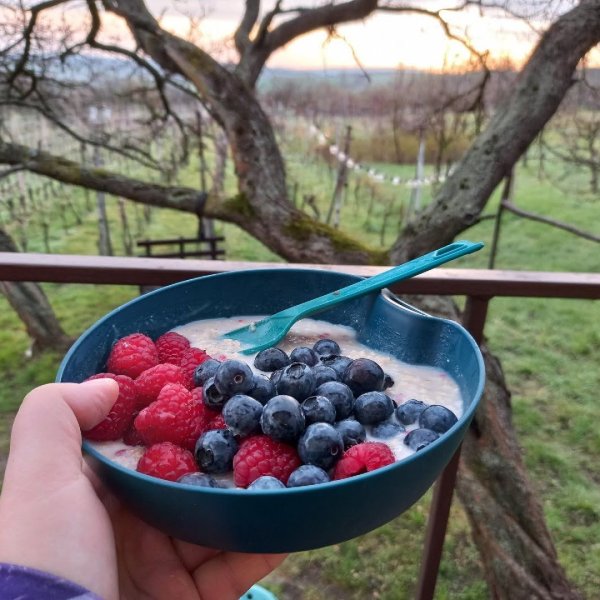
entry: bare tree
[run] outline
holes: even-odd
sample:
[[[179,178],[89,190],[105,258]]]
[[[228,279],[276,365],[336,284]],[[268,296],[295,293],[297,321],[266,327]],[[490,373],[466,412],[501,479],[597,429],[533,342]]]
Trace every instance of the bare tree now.
[[[377,10],[424,15],[436,20],[452,38],[456,36],[444,19],[444,11],[427,8],[430,3],[360,0],[320,3],[312,7],[284,7],[283,0],[276,1],[272,9],[261,12],[260,0],[248,0],[234,38],[237,59],[231,63],[221,62],[199,45],[166,31],[142,0],[87,0],[89,27],[86,33],[65,29],[57,51],[44,46],[45,34],[40,17],[45,10],[68,5],[71,0],[46,0],[27,10],[14,0],[15,21],[1,26],[8,42],[0,56],[4,104],[31,106],[81,142],[95,143],[69,124],[69,115],[61,110],[73,84],[55,78],[51,65],[57,60],[68,61],[81,58],[86,48],[111,53],[130,60],[144,74],[139,76],[140,95],[151,99],[148,115],[165,123],[173,120],[183,132],[186,125],[172,107],[173,97],[201,103],[226,134],[239,188],[234,198],[210,194],[204,206],[204,216],[235,223],[287,260],[320,263],[350,262],[357,264],[401,262],[447,243],[475,222],[497,186],[556,111],[576,76],[578,63],[600,39],[600,0],[582,0],[566,12],[556,15],[521,72],[511,94],[497,110],[429,205],[410,217],[389,250],[373,250],[354,238],[315,220],[294,206],[288,196],[283,159],[268,117],[255,94],[256,81],[270,56],[295,38],[321,28],[332,31],[341,24],[367,18]],[[507,396],[491,393],[466,444],[465,463],[469,468],[462,480],[462,498],[471,517],[492,594],[498,598],[579,598],[561,569],[537,499],[520,464],[517,445],[504,443],[512,433]],[[143,181],[107,170],[87,170],[77,162],[5,137],[0,142],[0,160],[57,180],[94,189],[139,202],[197,213],[199,193],[194,189]],[[124,20],[136,42],[135,50],[100,40],[100,11],[112,12]],[[112,151],[152,166],[156,161],[142,148],[111,142]],[[488,360],[491,381],[502,381],[501,372],[493,359]],[[503,564],[496,560],[499,530],[502,536]],[[484,6],[479,0],[464,0],[459,7]],[[509,487],[495,482],[513,482]],[[484,486],[486,494],[475,493]]]
[[[588,189],[593,198],[597,198],[600,186],[600,88],[596,87],[584,79],[573,87],[555,118],[557,124],[555,138],[551,141],[549,137],[541,138],[547,154],[557,158],[564,167],[564,173],[553,169],[555,182],[559,178],[569,185],[569,174],[574,167],[583,168],[589,175]]]

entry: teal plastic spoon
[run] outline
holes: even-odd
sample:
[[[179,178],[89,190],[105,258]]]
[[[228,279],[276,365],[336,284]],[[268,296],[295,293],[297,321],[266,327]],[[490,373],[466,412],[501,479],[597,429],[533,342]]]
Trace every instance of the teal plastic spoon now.
[[[410,278],[460,257],[480,250],[485,244],[461,240],[448,245],[379,274],[335,291],[286,309],[254,323],[228,332],[222,335],[223,338],[236,340],[247,346],[239,351],[244,354],[251,354],[275,345],[285,336],[296,321],[323,311],[335,305],[381,289],[393,283]]]

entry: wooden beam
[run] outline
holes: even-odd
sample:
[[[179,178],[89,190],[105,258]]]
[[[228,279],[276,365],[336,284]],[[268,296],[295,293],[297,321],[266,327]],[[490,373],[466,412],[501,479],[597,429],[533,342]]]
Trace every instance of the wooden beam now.
[[[170,259],[134,257],[115,257],[30,253],[0,253],[0,280],[69,283],[120,284],[133,285],[164,285],[178,281],[209,274],[250,269],[284,268],[293,269],[309,268],[353,274],[368,277],[383,271],[390,267],[373,267],[350,265],[329,265]],[[392,291],[401,294],[467,295],[488,298],[496,296],[600,299],[600,273],[580,273],[438,268],[431,271],[392,286]]]

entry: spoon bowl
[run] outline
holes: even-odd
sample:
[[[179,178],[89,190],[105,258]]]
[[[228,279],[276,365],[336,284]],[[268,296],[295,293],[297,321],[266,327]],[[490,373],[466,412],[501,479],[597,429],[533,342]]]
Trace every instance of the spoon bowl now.
[[[247,346],[239,351],[244,354],[252,354],[276,345],[287,333],[296,321],[326,310],[338,304],[381,289],[389,285],[412,277],[467,254],[475,252],[482,248],[484,244],[461,240],[438,249],[401,265],[392,268],[377,275],[348,286],[291,307],[251,324],[225,333],[221,337],[238,341]]]

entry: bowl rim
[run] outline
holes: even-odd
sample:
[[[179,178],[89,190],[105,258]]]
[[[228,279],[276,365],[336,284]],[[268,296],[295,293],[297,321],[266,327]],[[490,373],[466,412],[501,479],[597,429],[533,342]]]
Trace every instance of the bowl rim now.
[[[250,494],[260,496],[299,494],[305,494],[327,489],[341,488],[361,482],[411,463],[435,451],[437,447],[445,441],[443,434],[424,448],[389,465],[364,473],[343,479],[292,488],[281,488],[270,490],[249,490],[245,488],[213,488],[180,483],[154,477],[123,466],[108,458],[91,446],[88,440],[82,438],[82,447],[84,451],[110,469],[114,469],[126,476],[169,489],[204,494],[243,496]],[[138,303],[149,297],[162,293],[167,289],[173,289],[186,286],[198,281],[225,277],[237,274],[292,273],[318,273],[323,272],[362,280],[364,277],[324,268],[274,268],[243,269],[206,275],[180,281],[146,293],[130,300],[113,309],[84,330],[66,353],[58,368],[55,381],[61,382],[65,367],[84,339],[94,330],[125,308]],[[403,301],[399,304],[386,297],[385,288],[378,293],[399,310],[411,313],[414,318],[420,319],[440,321],[461,332],[472,347],[481,373],[472,401],[454,425],[446,433],[451,432],[460,426],[470,423],[479,404],[485,384],[485,367],[481,351],[477,343],[465,327],[453,320],[430,315]]]

